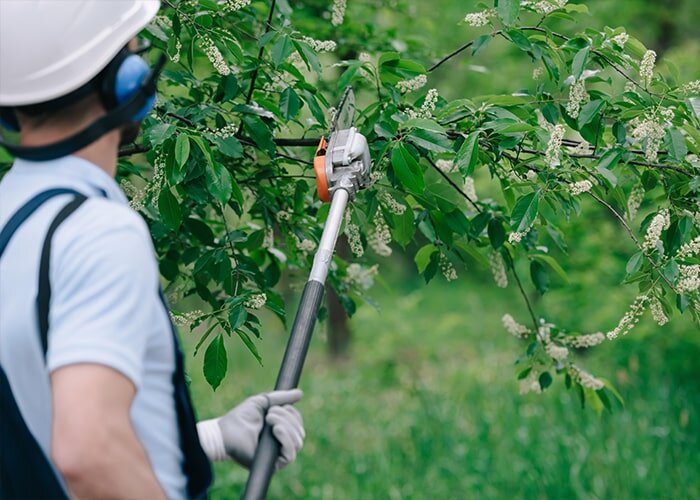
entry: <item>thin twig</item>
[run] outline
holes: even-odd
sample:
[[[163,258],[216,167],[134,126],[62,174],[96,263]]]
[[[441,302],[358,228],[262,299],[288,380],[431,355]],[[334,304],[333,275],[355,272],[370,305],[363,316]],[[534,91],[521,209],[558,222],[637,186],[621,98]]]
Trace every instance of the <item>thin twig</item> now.
[[[426,158],[429,163],[451,186],[475,208],[477,212],[481,213],[482,211],[475,201],[468,195],[444,172],[435,164],[431,158],[427,157]]]
[[[534,332],[537,333],[539,329],[539,325],[534,309],[524,288],[521,281],[516,269],[515,264],[509,252],[506,252],[508,264],[512,272],[518,286],[520,292],[525,302],[530,315],[533,322],[534,328]]]

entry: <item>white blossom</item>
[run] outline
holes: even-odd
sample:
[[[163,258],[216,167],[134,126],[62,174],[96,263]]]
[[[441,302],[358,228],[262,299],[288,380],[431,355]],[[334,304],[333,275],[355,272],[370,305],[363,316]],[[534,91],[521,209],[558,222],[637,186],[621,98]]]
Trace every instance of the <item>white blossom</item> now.
[[[700,254],[700,236],[687,243],[682,245],[678,251],[676,257],[682,259],[686,258],[690,258]]]
[[[417,118],[430,118],[435,109],[439,95],[437,89],[430,89],[427,94],[421,107],[418,111],[411,110],[407,110],[407,113],[410,119]]]
[[[439,259],[439,267],[443,275],[448,282],[456,280],[458,277],[456,270],[451,262],[449,261],[445,255],[441,253]]]
[[[519,384],[519,391],[520,395],[524,395],[530,392],[535,392],[533,393],[539,394],[543,391],[539,383],[539,373],[533,370],[528,374],[528,376],[521,380]]]
[[[267,297],[265,293],[255,294],[251,296],[244,302],[244,306],[251,309],[259,309],[265,305],[267,301]]]
[[[654,68],[656,60],[656,52],[652,50],[648,50],[644,55],[640,64],[640,68],[639,73],[641,82],[644,87],[648,87],[652,81],[653,77]]]
[[[568,0],[553,0],[553,3],[546,0],[540,0],[533,3],[532,6],[534,10],[538,13],[543,15],[547,15],[556,10],[564,7],[568,2]]]
[[[579,181],[569,185],[569,190],[572,196],[576,196],[587,192],[591,190],[593,186],[592,182],[588,180],[582,180],[584,181]]]
[[[583,140],[577,144],[570,152],[571,155],[578,155],[580,156],[589,154],[591,145],[587,142],[587,141]]]
[[[524,232],[516,232],[509,233],[508,240],[511,244],[515,244],[519,243],[522,239],[528,233]]]
[[[523,339],[529,336],[531,332],[527,327],[516,322],[513,317],[509,314],[504,314],[502,318],[502,322],[504,327],[509,333],[517,338]]]
[[[632,190],[628,199],[627,205],[629,221],[635,218],[637,214],[642,202],[644,198],[645,192],[644,188],[641,184],[637,184]]]
[[[536,67],[533,71],[532,75],[532,79],[536,81],[540,79],[541,79],[544,74],[544,68],[540,67]]]
[[[387,257],[392,254],[392,250],[389,244],[392,239],[389,227],[378,209],[373,219],[374,229],[368,236],[368,243],[374,252],[381,256]]]
[[[347,272],[347,279],[349,284],[358,288],[365,290],[369,290],[374,284],[374,278],[378,273],[378,265],[367,268],[355,263],[348,265]]]
[[[478,201],[478,197],[476,192],[475,187],[474,179],[468,175],[464,180],[464,184],[463,191],[472,202]]]
[[[488,9],[478,12],[470,13],[465,16],[464,21],[469,25],[473,27],[481,27],[487,25],[489,22],[490,18],[496,16],[496,11],[493,9]]]
[[[455,161],[451,160],[440,159],[436,161],[436,165],[442,172],[447,173],[451,172],[453,170],[454,166],[454,162]]]
[[[700,80],[696,80],[691,82],[690,82],[682,86],[681,91],[682,92],[689,95],[696,95],[700,94]]]
[[[291,210],[281,210],[276,213],[276,220],[279,222],[283,222],[288,221],[290,220],[293,213]]]
[[[565,340],[568,344],[575,348],[587,348],[595,346],[601,344],[605,340],[605,336],[602,332],[597,332],[597,333],[582,335],[567,337]]]
[[[489,255],[489,262],[491,271],[495,282],[498,287],[502,288],[506,288],[508,285],[508,280],[507,273],[504,260],[500,252],[492,250]]]
[[[349,246],[353,254],[358,258],[364,256],[364,249],[361,238],[360,234],[360,230],[359,226],[351,222],[350,221],[350,217],[348,212],[346,216],[345,234],[348,239]]]
[[[332,52],[336,50],[337,46],[336,42],[332,40],[317,40],[307,36],[302,37],[302,41],[312,47],[315,51],[320,52]]]
[[[655,322],[656,321],[658,325],[662,326],[666,324],[669,320],[664,311],[661,302],[658,300],[653,300],[650,304],[650,310],[653,318]]]
[[[589,97],[583,80],[579,80],[571,85],[569,95],[569,100],[566,106],[566,110],[570,117],[575,119],[579,116],[582,105],[589,100]]]
[[[203,315],[203,313],[200,309],[182,313],[170,313],[172,319],[176,326],[183,328],[189,328],[192,323],[193,323]]]
[[[637,297],[631,305],[629,310],[624,315],[616,327],[607,333],[607,338],[611,340],[616,338],[620,335],[625,335],[630,332],[639,321],[641,316],[648,306],[649,296],[642,294]]]
[[[557,167],[560,163],[560,157],[562,140],[563,140],[565,132],[565,126],[558,124],[550,128],[550,137],[545,154],[545,163],[551,167]]]
[[[125,178],[121,181],[120,185],[124,193],[127,197],[129,201],[129,205],[132,209],[136,211],[140,211],[144,208],[144,204],[146,197],[146,190],[137,188],[129,179]]]
[[[663,251],[663,245],[660,239],[661,233],[669,228],[670,224],[670,217],[668,209],[662,209],[658,214],[654,216],[648,227],[642,247],[644,250],[651,251],[659,249],[662,254]]]
[[[171,55],[169,54],[168,54],[170,58],[173,63],[177,63],[180,61],[182,44],[179,38],[176,40],[175,49],[175,53]]]
[[[595,390],[599,390],[604,388],[604,383],[586,371],[580,368],[574,364],[571,364],[568,371],[573,380],[585,388],[589,388]]]
[[[251,4],[251,0],[226,0],[223,5],[223,13],[229,13],[237,11]]]
[[[402,93],[412,92],[418,90],[423,87],[427,84],[427,75],[419,75],[414,78],[407,80],[399,81],[396,85],[397,90]]]
[[[658,152],[662,141],[665,135],[665,131],[662,125],[654,117],[648,116],[642,120],[637,118],[629,122],[634,127],[631,133],[632,137],[640,141],[646,141],[645,155],[645,159],[651,163],[657,162]]]
[[[379,198],[383,205],[387,207],[390,212],[396,215],[400,215],[404,214],[407,208],[406,206],[400,203],[388,192],[385,191],[380,193]]]
[[[301,239],[295,234],[291,233],[295,243],[296,248],[304,255],[307,255],[308,253],[313,252],[316,248],[316,243],[308,238]]]
[[[700,265],[689,265],[687,266],[680,266],[679,271],[679,277],[676,286],[678,293],[690,293],[694,292],[700,288]]]
[[[334,26],[339,26],[343,24],[344,19],[346,10],[347,2],[346,0],[335,0],[332,7],[331,20],[331,24]]]
[[[568,356],[569,352],[567,348],[556,344],[552,342],[545,343],[545,350],[548,355],[555,360],[560,362],[565,360]]]
[[[204,36],[201,40],[202,47],[206,56],[220,75],[225,76],[231,74],[231,69],[226,63],[220,51],[209,36]]]
[[[610,41],[621,47],[624,47],[629,39],[629,35],[625,32],[623,32],[611,38]]]

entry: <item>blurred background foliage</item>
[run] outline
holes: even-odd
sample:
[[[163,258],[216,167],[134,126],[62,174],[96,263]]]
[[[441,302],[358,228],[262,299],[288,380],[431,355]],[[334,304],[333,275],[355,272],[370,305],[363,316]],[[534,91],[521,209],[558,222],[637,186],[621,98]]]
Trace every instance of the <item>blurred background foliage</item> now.
[[[319,324],[302,382],[307,397],[299,404],[307,423],[307,444],[296,462],[274,478],[270,498],[700,498],[700,337],[689,318],[679,318],[660,328],[647,314],[631,335],[598,347],[597,355],[584,361],[593,373],[610,378],[620,390],[627,405],[602,415],[580,409],[578,398],[558,381],[543,395],[518,396],[515,360],[523,347],[501,327],[500,318],[505,312],[524,319],[526,312],[514,289],[497,290],[487,269],[463,269],[457,282],[434,281],[425,287],[416,274],[414,263],[400,253],[379,262],[383,269],[382,279],[370,293],[375,307],[362,307],[349,323],[353,341],[344,356],[327,356],[327,321]],[[570,221],[566,231],[571,252],[563,264],[569,275],[569,284],[553,281],[551,290],[544,298],[532,295],[533,302],[544,301],[552,320],[586,332],[614,326],[635,296],[635,291],[618,286],[634,247],[621,236],[622,228],[599,208],[584,203],[583,215]],[[564,19],[554,28],[563,31],[621,26],[660,54],[659,70],[687,82],[700,78],[700,3],[695,0],[588,0],[589,16],[578,17],[587,25],[569,26]],[[471,1],[437,0],[370,1],[348,0],[348,15],[372,44],[372,25],[380,26],[394,37],[384,42],[428,64],[482,33],[459,22],[465,14],[489,6]],[[202,352],[189,362],[194,397],[201,418],[219,415],[248,394],[272,389],[288,332],[272,314],[263,315],[262,366],[242,348],[231,354],[229,375],[215,394],[202,377]],[[431,74],[429,84],[448,98],[512,92],[532,85],[532,65],[518,49],[496,40],[475,58],[465,54]],[[329,1],[291,1],[295,25],[324,39],[324,28],[317,23],[329,10]],[[213,498],[238,498],[247,472],[230,464],[217,465]],[[290,311],[296,308],[295,288],[303,282],[303,276],[287,276],[285,297]],[[476,178],[477,192],[497,196],[487,177]],[[342,57],[367,48],[350,46],[337,39]],[[185,341],[193,347],[197,338],[194,331]],[[333,39],[334,28],[327,22],[327,39]]]

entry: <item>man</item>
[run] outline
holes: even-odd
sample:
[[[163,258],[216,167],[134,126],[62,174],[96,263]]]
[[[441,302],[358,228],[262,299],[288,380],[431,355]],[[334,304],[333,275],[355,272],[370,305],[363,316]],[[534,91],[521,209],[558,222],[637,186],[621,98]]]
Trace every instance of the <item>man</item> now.
[[[31,197],[57,187],[88,198],[48,236],[49,227],[72,196],[64,193],[47,200],[18,227],[0,260],[0,361],[24,421],[45,454],[49,457],[68,493],[77,498],[184,498],[204,495],[211,478],[209,460],[233,459],[246,466],[251,463],[264,419],[282,445],[278,467],[293,461],[303,443],[304,431],[299,413],[291,405],[301,398],[300,390],[275,392],[251,397],[222,417],[194,425],[178,347],[159,289],[159,272],[148,230],[143,220],[129,208],[114,179],[119,144],[133,140],[140,121],[152,107],[155,75],[128,47],[134,36],[148,24],[159,8],[158,0],[64,0],[60,1],[0,0],[0,105],[5,122],[15,122],[20,132],[20,147],[4,144],[19,157],[14,164],[0,184],[0,229]],[[40,261],[46,252],[45,237],[48,241],[48,286],[39,285]],[[43,310],[41,295],[50,295]],[[47,336],[45,355],[42,351],[43,334]]]

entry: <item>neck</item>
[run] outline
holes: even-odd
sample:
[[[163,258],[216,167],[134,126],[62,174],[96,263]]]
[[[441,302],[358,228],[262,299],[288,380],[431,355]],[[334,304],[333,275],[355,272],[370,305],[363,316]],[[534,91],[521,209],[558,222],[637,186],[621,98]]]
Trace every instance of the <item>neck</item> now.
[[[105,114],[104,110],[100,107],[94,106],[92,112],[87,111],[82,114],[80,120],[68,123],[64,122],[34,124],[26,124],[22,123],[21,130],[20,144],[27,146],[43,146],[57,142],[73,135],[85,128]],[[113,178],[116,174],[117,161],[120,135],[119,130],[113,130],[89,145],[73,154],[94,164]]]

